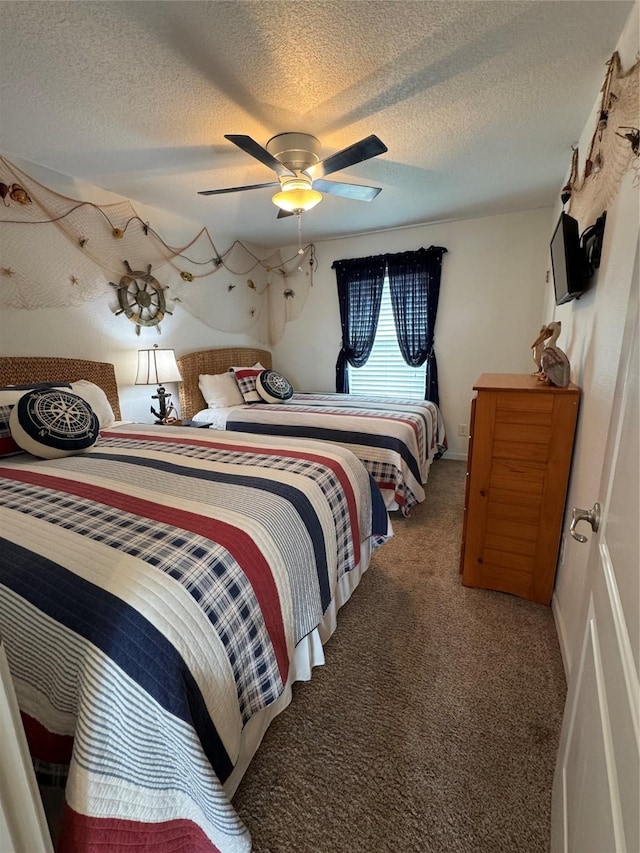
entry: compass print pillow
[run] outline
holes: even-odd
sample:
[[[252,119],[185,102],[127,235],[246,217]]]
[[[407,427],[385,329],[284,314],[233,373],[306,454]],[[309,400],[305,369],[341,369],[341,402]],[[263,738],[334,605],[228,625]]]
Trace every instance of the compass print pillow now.
[[[12,438],[24,451],[45,459],[55,459],[83,452],[94,445],[97,441],[100,427],[98,418],[88,403],[76,394],[60,389],[46,389],[31,391],[23,395],[12,409],[9,420]]]
[[[283,403],[290,399],[293,395],[293,387],[289,380],[284,376],[276,371],[271,369],[264,369],[258,376],[256,380],[256,390],[262,400],[268,403]]]

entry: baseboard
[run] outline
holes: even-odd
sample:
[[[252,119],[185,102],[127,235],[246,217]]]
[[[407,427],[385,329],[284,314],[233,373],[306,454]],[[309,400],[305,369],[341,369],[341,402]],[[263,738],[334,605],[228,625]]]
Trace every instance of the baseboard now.
[[[445,454],[443,455],[442,459],[448,459],[456,461],[467,461],[467,453],[462,453],[452,452],[447,450]]]

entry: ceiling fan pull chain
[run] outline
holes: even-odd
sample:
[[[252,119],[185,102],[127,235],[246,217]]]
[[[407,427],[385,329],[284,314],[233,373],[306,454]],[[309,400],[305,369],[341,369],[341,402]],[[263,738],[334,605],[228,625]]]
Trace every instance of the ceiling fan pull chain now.
[[[302,246],[302,232],[301,217],[301,213],[299,212],[296,214],[297,218],[297,222],[298,244],[298,254],[300,255],[304,253]]]

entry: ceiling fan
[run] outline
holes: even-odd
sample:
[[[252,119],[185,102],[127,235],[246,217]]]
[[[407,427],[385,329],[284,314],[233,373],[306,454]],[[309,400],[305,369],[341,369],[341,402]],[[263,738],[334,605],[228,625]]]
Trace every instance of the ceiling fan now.
[[[320,161],[320,141],[312,135],[296,132],[287,132],[272,137],[264,147],[247,135],[224,135],[227,139],[274,171],[279,180],[255,185],[198,191],[202,195],[214,195],[270,187],[280,187],[280,191],[273,196],[272,201],[279,207],[278,218],[300,213],[310,209],[322,200],[322,192],[360,201],[371,201],[381,192],[382,188],[324,180],[325,176],[381,154],[388,150],[377,136],[371,135]]]

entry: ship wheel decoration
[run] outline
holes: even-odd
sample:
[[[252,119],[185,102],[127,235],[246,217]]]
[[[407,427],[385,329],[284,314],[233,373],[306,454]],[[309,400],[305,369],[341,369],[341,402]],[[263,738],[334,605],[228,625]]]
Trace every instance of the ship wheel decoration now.
[[[119,283],[109,282],[117,291],[120,309],[116,312],[116,316],[123,313],[130,320],[135,323],[137,336],[142,326],[149,327],[155,326],[159,335],[161,331],[159,325],[166,314],[173,314],[167,309],[164,292],[165,288],[151,275],[151,263],[148,267],[146,272],[132,270],[129,264],[125,259],[124,263],[128,273],[122,276]]]

